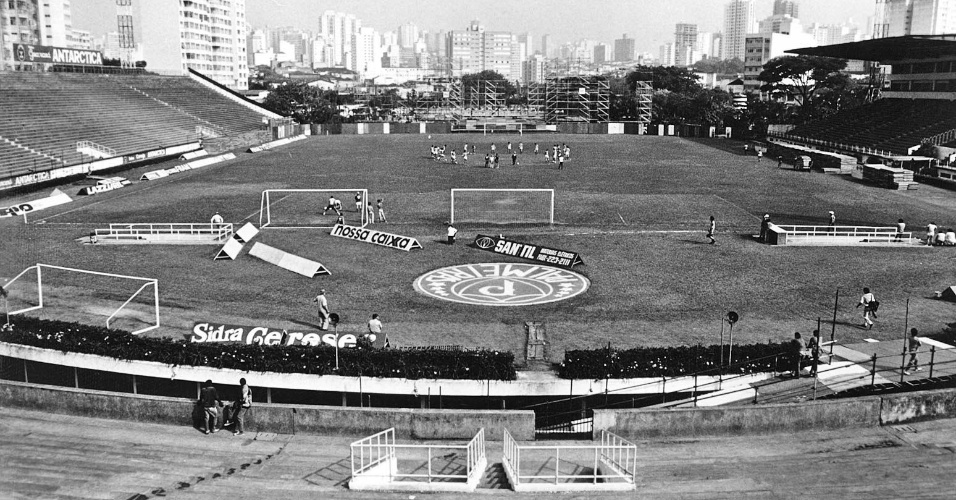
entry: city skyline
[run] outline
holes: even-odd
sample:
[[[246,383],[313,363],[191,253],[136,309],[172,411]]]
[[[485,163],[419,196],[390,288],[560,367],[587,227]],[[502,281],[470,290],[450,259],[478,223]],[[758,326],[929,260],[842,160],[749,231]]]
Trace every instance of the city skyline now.
[[[675,25],[679,23],[697,24],[700,32],[717,32],[722,30],[723,10],[728,0],[672,0],[668,1],[584,0],[528,0],[519,4],[504,0],[491,0],[481,3],[429,0],[399,0],[379,1],[331,0],[319,3],[307,0],[261,0],[246,2],[246,19],[253,28],[290,26],[305,30],[317,31],[319,16],[327,9],[353,14],[366,25],[382,32],[397,31],[399,26],[410,23],[430,32],[464,29],[473,20],[479,20],[490,29],[517,33],[530,32],[536,39],[545,34],[551,34],[556,45],[582,39],[611,43],[625,33],[634,40],[636,51],[654,53],[661,44],[673,41]],[[868,17],[874,15],[875,0],[847,0],[840,2],[821,0],[803,0],[797,2],[800,8],[800,17],[805,26],[812,23],[831,24],[845,22],[852,18],[865,32]],[[89,30],[96,37],[115,30],[115,0],[72,0],[74,28]],[[772,14],[774,0],[756,0],[756,18],[761,19]]]

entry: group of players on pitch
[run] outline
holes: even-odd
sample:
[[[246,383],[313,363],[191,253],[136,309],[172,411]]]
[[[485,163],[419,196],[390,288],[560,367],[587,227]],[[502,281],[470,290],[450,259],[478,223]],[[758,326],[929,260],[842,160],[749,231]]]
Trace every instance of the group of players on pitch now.
[[[563,169],[565,161],[569,160],[571,156],[571,148],[565,144],[555,144],[550,148],[544,148],[544,162],[557,165],[559,169]],[[459,164],[459,154],[453,147],[446,157],[447,145],[440,146],[432,145],[429,150],[433,161],[445,163]],[[500,159],[496,145],[492,142],[489,152],[484,155],[484,168],[500,168]],[[524,153],[524,142],[519,142],[515,148],[509,140],[506,146],[506,155],[510,155],[513,166],[519,166],[518,155]],[[469,164],[469,154],[476,154],[478,145],[472,144],[469,152],[469,146],[466,142],[462,147],[460,156],[463,165]],[[539,143],[534,143],[533,155],[538,155],[541,150]]]
[[[387,223],[383,204],[385,200],[378,198],[374,208],[371,201],[365,201],[361,191],[357,191],[354,196],[356,212],[360,213],[364,210],[369,223],[374,224],[376,212],[377,211],[379,221],[383,223]],[[327,205],[323,210],[322,215],[326,215],[329,211],[335,212],[338,217],[336,224],[345,224],[342,202],[331,194]]]

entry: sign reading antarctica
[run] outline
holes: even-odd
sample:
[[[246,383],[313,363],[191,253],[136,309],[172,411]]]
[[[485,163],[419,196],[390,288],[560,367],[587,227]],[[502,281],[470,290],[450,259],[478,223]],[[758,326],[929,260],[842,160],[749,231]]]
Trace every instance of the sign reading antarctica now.
[[[567,299],[579,295],[588,289],[590,282],[586,277],[571,271],[543,265],[516,263],[482,263],[451,266],[434,270],[419,277],[414,283],[415,291],[434,298],[461,303],[492,306],[524,306],[548,303]]]

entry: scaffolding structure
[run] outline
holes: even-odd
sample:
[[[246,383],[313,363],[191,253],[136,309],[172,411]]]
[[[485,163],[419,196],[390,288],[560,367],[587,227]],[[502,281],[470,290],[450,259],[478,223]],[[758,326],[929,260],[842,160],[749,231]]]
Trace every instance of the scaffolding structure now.
[[[650,124],[652,119],[653,88],[650,81],[636,81],[635,96],[638,106],[638,123],[643,124]]]
[[[546,79],[545,88],[544,121],[548,124],[554,124],[562,122],[605,123],[609,121],[610,94],[610,86],[607,78],[600,76],[573,76],[569,77],[550,77]]]
[[[506,86],[507,82],[503,80],[481,80],[462,86],[462,106],[473,111],[493,111],[502,108],[506,105]]]

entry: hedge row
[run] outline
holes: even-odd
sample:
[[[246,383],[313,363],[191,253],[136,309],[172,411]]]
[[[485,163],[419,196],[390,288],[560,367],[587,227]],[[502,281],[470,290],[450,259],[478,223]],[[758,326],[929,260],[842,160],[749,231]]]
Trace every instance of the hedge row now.
[[[748,345],[733,345],[733,365],[721,370],[721,346],[665,347],[642,347],[624,350],[602,349],[568,351],[559,370],[559,376],[568,379],[636,378],[645,377],[672,377],[704,372],[716,374],[720,372],[736,374],[761,373],[791,370],[800,355],[800,346],[790,343],[769,343]],[[726,365],[730,349],[725,345],[723,349],[723,360]]]
[[[335,372],[335,349],[331,346],[276,346],[192,343],[181,340],[135,336],[128,332],[74,323],[19,316],[15,325],[0,335],[1,341],[67,352],[91,354],[127,360],[151,361],[174,365],[206,366],[256,372],[294,373],[417,379],[428,378],[490,380],[512,380],[516,378],[513,353],[483,350],[468,351],[426,350],[405,351],[390,349],[376,349],[367,344],[339,350],[339,371]]]

